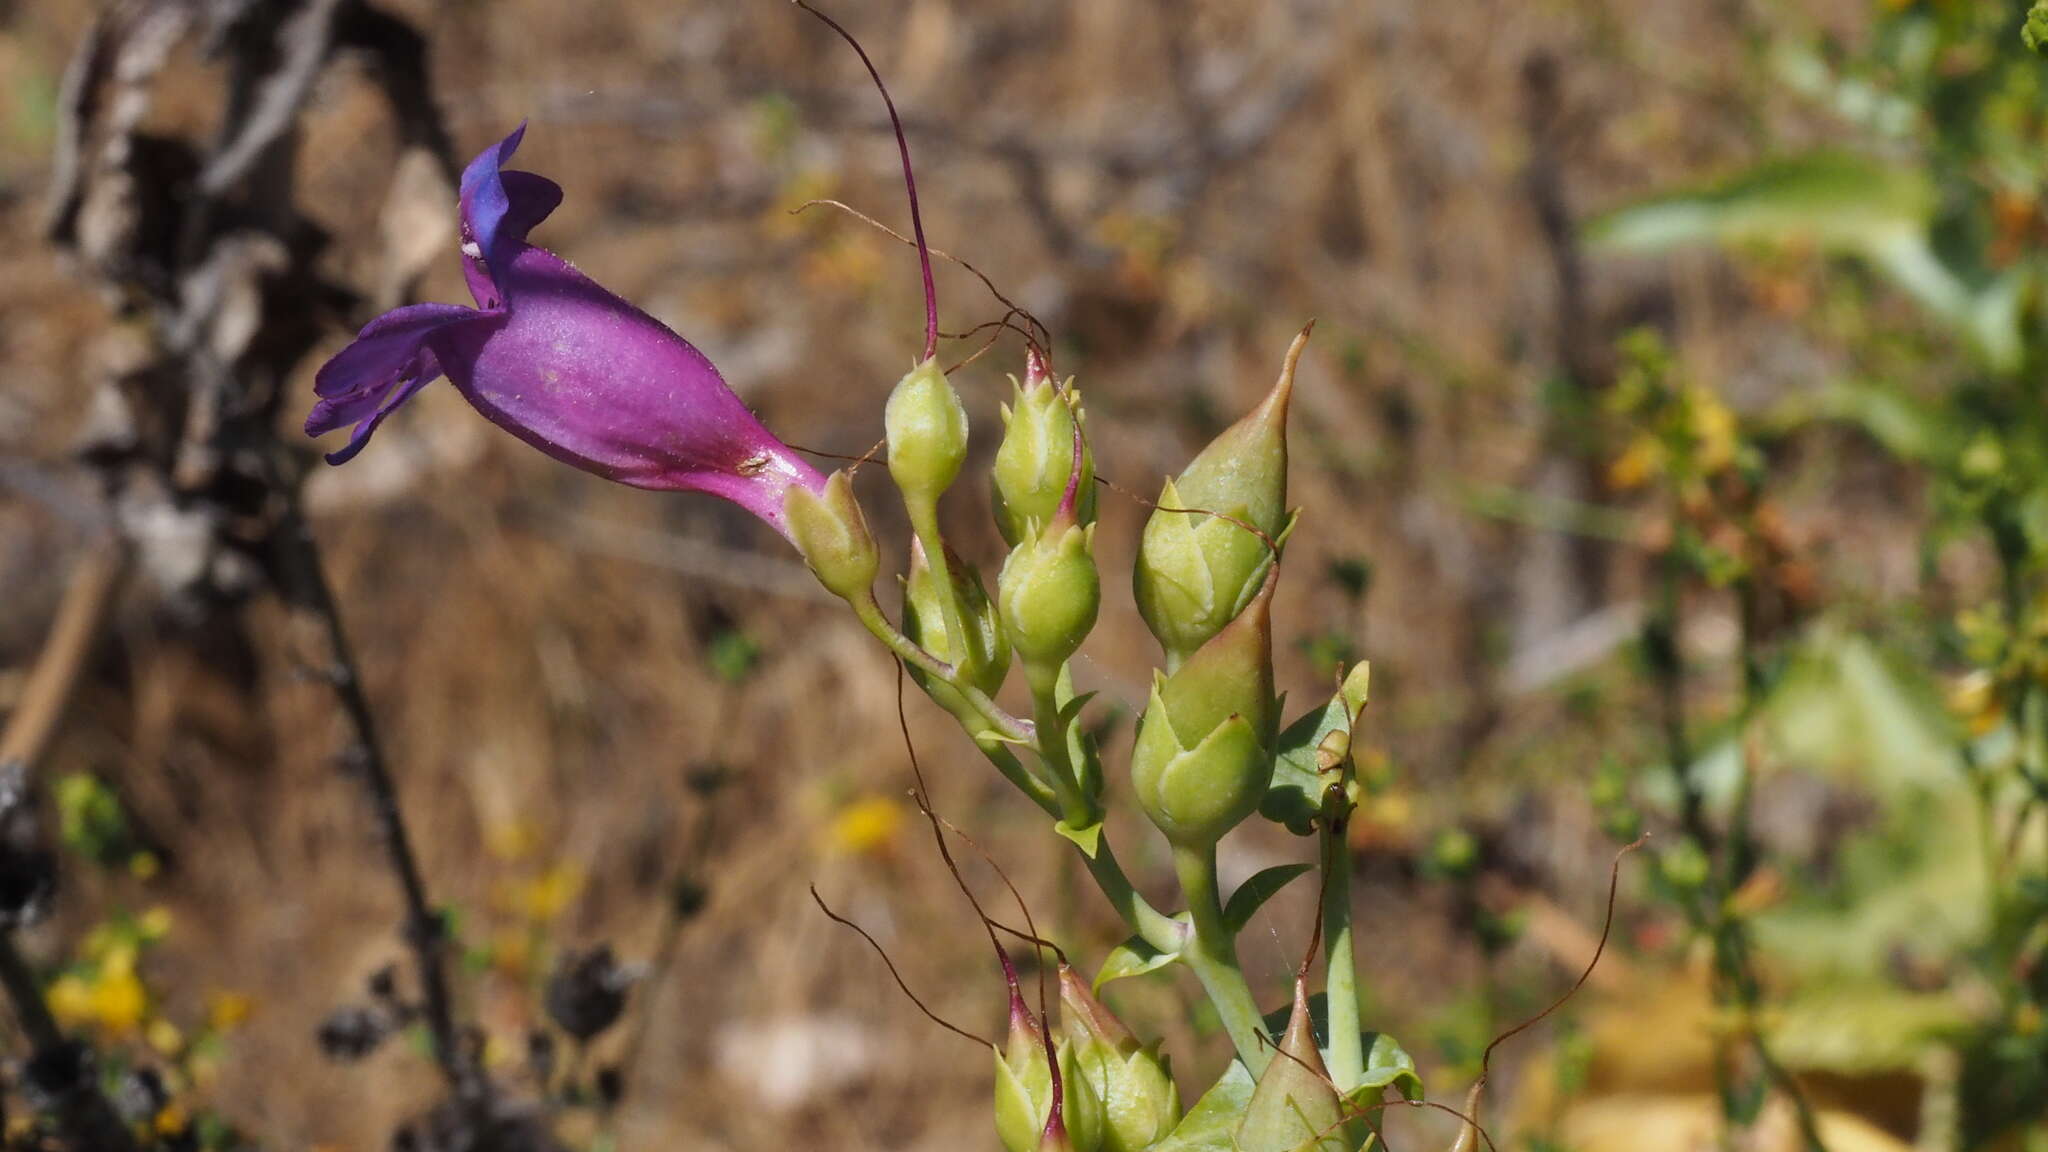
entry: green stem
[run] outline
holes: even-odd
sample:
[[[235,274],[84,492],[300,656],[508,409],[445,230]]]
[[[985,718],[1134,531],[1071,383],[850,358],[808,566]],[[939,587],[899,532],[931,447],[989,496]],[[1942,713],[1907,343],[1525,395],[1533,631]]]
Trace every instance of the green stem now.
[[[1105,834],[1098,842],[1095,854],[1080,853],[1098,887],[1128,926],[1149,945],[1161,952],[1175,952],[1186,946],[1187,924],[1158,912],[1134,887],[1121,867]]]
[[[1039,735],[1037,749],[1047,768],[1052,787],[1059,795],[1066,823],[1072,828],[1081,829],[1099,822],[1101,818],[1099,796],[1092,795],[1075,760],[1067,724],[1061,720],[1060,669],[1026,661],[1025,670],[1032,697],[1036,730]]]
[[[976,738],[976,742],[986,758],[997,768],[999,772],[1047,814],[1057,819],[1063,815],[1058,798],[1052,788],[1035,776],[999,738],[991,735]]]
[[[1027,662],[1026,671],[1033,697],[1039,750],[1051,777],[1050,790],[1058,796],[1058,810],[1048,809],[1072,829],[1084,828],[1101,821],[1099,796],[1090,795],[1085,780],[1099,780],[1099,771],[1090,763],[1076,764],[1070,723],[1063,723],[1060,717],[1062,675],[1059,669],[1046,669]],[[1139,894],[1121,868],[1104,834],[1099,835],[1094,854],[1080,851],[1093,879],[1128,926],[1151,946],[1163,952],[1179,951],[1185,944],[1186,925],[1157,911]],[[1083,741],[1083,755],[1092,758],[1093,752]]]
[[[1362,1081],[1365,1067],[1350,908],[1350,856],[1343,820],[1335,820],[1323,829],[1323,931],[1326,967],[1325,979],[1329,1038],[1329,1072],[1341,1091],[1349,1092]]]
[[[1033,744],[1034,732],[1030,725],[1006,712],[984,692],[963,680],[953,666],[937,659],[902,633],[888,621],[872,594],[850,602],[860,622],[898,658],[953,688],[1004,738],[1017,743]]]
[[[914,498],[906,494],[905,503],[914,534],[924,553],[926,562],[937,581],[950,651],[959,657],[969,652],[969,632],[950,569],[950,562],[939,530],[936,499]]]
[[[1182,954],[1216,1007],[1240,1059],[1256,1079],[1269,1063],[1273,1045],[1263,1026],[1263,1020],[1239,966],[1234,939],[1224,923],[1216,870],[1214,844],[1203,847],[1174,846],[1173,853],[1177,874],[1190,907],[1194,931]]]

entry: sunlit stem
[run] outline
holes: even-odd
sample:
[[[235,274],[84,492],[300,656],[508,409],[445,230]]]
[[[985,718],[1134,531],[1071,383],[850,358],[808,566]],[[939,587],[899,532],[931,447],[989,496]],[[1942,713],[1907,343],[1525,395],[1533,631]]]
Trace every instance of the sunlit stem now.
[[[1329,1072],[1340,1089],[1347,1092],[1358,1086],[1364,1074],[1364,1057],[1350,903],[1351,862],[1345,821],[1339,819],[1327,823],[1322,831],[1323,904],[1326,994],[1329,1035]]]
[[[1026,660],[1025,669],[1033,700],[1035,725],[1039,735],[1038,750],[1047,767],[1051,785],[1060,796],[1065,820],[1069,827],[1081,829],[1101,821],[1099,797],[1092,795],[1073,755],[1073,742],[1068,724],[1062,722],[1059,684],[1062,677],[1061,668]]]
[[[977,746],[1000,773],[1048,815],[1059,818],[1064,815],[1057,795],[1049,785],[1035,776],[1000,738],[990,735],[976,737]]]
[[[1176,870],[1191,913],[1194,931],[1182,955],[1204,988],[1218,1012],[1242,1062],[1255,1078],[1263,1072],[1271,1057],[1273,1045],[1264,1030],[1262,1018],[1240,968],[1233,939],[1224,922],[1217,876],[1214,844],[1200,848],[1176,845],[1173,850]]]
[[[906,636],[888,620],[872,594],[850,601],[859,621],[895,655],[906,663],[954,689],[1001,737],[1014,742],[1035,746],[1034,730],[1030,724],[1008,713],[984,692],[967,682],[953,665],[938,659]]]
[[[1180,921],[1159,912],[1137,892],[1121,868],[1105,832],[1099,841],[1094,856],[1082,853],[1083,859],[1098,886],[1122,919],[1146,943],[1161,952],[1174,952],[1185,946],[1187,926]]]

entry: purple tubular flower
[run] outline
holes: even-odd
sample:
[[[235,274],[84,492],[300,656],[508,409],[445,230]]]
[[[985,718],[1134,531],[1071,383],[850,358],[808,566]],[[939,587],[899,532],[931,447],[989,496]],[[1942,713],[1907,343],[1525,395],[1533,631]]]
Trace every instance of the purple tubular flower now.
[[[464,273],[478,308],[422,302],[377,317],[318,371],[306,432],[314,437],[353,424],[350,442],[325,458],[337,465],[359,453],[382,420],[427,384],[444,374],[478,411],[507,431],[561,461],[625,484],[649,489],[702,491],[732,501],[787,535],[782,506],[792,484],[821,493],[825,479],[764,427],[729,388],[707,357],[664,325],[590,280],[553,253],[526,243],[526,235],[562,201],[561,187],[537,174],[502,170],[522,140],[524,125],[473,160],[462,176],[460,195]]]

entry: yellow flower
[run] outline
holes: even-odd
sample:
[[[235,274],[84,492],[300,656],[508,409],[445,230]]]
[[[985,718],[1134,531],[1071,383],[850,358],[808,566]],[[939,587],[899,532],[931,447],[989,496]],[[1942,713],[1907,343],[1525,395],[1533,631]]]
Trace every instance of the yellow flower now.
[[[154,1118],[154,1128],[160,1136],[174,1136],[184,1131],[190,1125],[189,1116],[182,1105],[174,1101],[166,1105]]]
[[[539,831],[531,820],[520,818],[492,823],[486,828],[484,837],[487,851],[497,859],[508,863],[519,861],[533,852],[539,840]]]
[[[1949,690],[1947,702],[1952,713],[1962,720],[1972,737],[1982,737],[1997,727],[2004,715],[2004,707],[1993,676],[1988,670],[1978,669],[1956,681]]]
[[[835,850],[851,854],[871,853],[888,845],[896,836],[905,818],[903,805],[891,797],[873,796],[852,803],[838,812],[827,829],[826,836],[829,845]]]
[[[1644,435],[1637,438],[1608,466],[1608,482],[1614,489],[1625,491],[1639,487],[1664,470],[1664,447],[1652,436]]]
[[[522,885],[517,900],[519,910],[529,919],[538,922],[552,920],[568,907],[579,894],[583,879],[580,870],[571,863],[559,863]]]
[[[92,1021],[93,1015],[93,993],[90,985],[78,975],[66,974],[52,982],[45,994],[47,1004],[59,1023],[68,1027],[76,1027]]]
[[[150,1022],[145,1031],[145,1038],[150,1047],[162,1056],[171,1057],[177,1054],[184,1046],[184,1037],[178,1028],[167,1019],[159,1017]]]
[[[144,985],[134,972],[132,962],[119,967],[104,965],[91,984],[91,1016],[103,1031],[111,1036],[122,1037],[132,1034],[140,1024],[147,1010],[148,995]]]
[[[220,1032],[231,1031],[247,1020],[254,1008],[253,998],[245,993],[230,991],[217,991],[208,996],[207,1011],[209,1029]]]
[[[532,933],[527,929],[507,928],[494,933],[491,940],[489,954],[492,965],[511,976],[522,977],[531,971],[533,964],[533,950]]]
[[[1733,463],[1737,446],[1737,422],[1733,411],[1710,389],[1694,385],[1689,391],[1693,433],[1697,447],[1700,471],[1709,474],[1720,471]]]
[[[137,931],[143,941],[152,942],[160,940],[169,934],[173,925],[172,915],[165,907],[158,905],[146,910],[137,922]]]

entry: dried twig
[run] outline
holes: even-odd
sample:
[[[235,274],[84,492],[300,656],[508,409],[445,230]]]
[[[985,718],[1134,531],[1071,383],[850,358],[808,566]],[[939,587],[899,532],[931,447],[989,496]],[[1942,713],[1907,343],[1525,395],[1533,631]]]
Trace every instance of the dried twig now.
[[[276,568],[284,594],[317,622],[328,650],[327,676],[350,731],[341,761],[363,784],[391,870],[398,879],[404,903],[404,937],[411,950],[435,1058],[461,1106],[479,1120],[486,1114],[490,1088],[465,1045],[456,1024],[447,973],[444,923],[431,904],[402,813],[397,788],[389,770],[339,610],[309,527],[294,507],[275,534]]]
[[[112,540],[97,545],[77,564],[41,651],[30,671],[4,732],[0,732],[0,764],[32,767],[40,760],[61,720],[126,567],[126,549]]]

